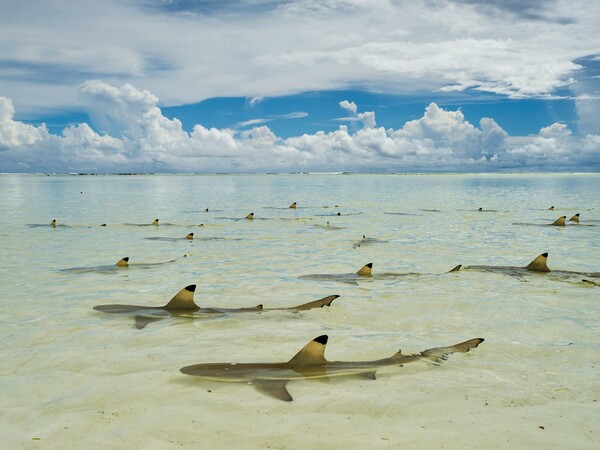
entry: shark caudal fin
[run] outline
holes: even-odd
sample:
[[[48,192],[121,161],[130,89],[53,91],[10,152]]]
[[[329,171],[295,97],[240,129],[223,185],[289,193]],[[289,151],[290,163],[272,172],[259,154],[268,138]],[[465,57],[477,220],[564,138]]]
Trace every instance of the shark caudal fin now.
[[[561,216],[550,225],[557,226],[566,226],[566,216]]]
[[[248,220],[253,220],[254,218],[254,213],[252,213],[254,212],[250,213],[244,218]]]
[[[54,219],[50,222],[50,226],[52,227],[56,227],[56,219]]]
[[[325,349],[328,339],[328,335],[321,335],[311,341],[302,348],[288,363],[293,365],[296,364],[300,365],[317,364],[324,364],[326,361],[324,355]]]
[[[460,264],[456,266],[447,272],[448,273],[457,272],[462,268],[462,264]]]
[[[419,356],[432,360],[434,362],[440,362],[447,359],[447,355],[454,353],[465,353],[472,349],[477,347],[485,339],[481,338],[474,338],[476,339],[471,339],[452,346],[446,347],[440,347],[428,349],[422,352],[421,352]]]
[[[289,209],[296,209],[297,207],[297,203],[296,202],[292,203],[289,207]]]
[[[119,267],[128,267],[129,257],[125,257],[118,261],[117,261],[115,265]]]
[[[184,237],[189,240],[193,240],[194,234],[195,233],[190,233]]]
[[[152,222],[152,225],[157,226],[159,225],[159,220],[158,218],[156,219]]]
[[[547,263],[548,253],[543,253],[537,257],[524,269],[537,272],[548,272],[552,271],[548,268]]]
[[[196,287],[195,283],[186,287],[179,291],[163,308],[169,311],[176,310],[196,310],[200,309],[198,305],[195,304],[194,299],[194,294]]]
[[[579,223],[580,221],[580,213],[578,213],[574,215],[568,220],[575,223]]]
[[[372,275],[372,269],[373,263],[369,263],[365,265],[356,272],[356,275],[360,276],[371,277]]]
[[[310,302],[297,306],[285,309],[299,311],[309,310],[315,308],[321,308],[325,306],[330,306],[333,301],[339,297],[339,295],[331,295],[315,301]]]

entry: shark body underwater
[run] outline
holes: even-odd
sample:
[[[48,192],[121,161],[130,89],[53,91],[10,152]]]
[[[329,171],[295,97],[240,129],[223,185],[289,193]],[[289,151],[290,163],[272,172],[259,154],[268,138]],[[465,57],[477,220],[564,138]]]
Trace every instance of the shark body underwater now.
[[[555,275],[566,278],[586,276],[584,277],[600,278],[600,272],[584,272],[561,270],[552,270],[547,266],[548,253],[543,253],[535,258],[526,266],[504,266],[482,265],[464,266],[464,270],[471,270],[492,272],[496,272],[508,275],[517,276],[530,273],[547,274]]]
[[[240,308],[228,308],[212,307],[204,308],[197,305],[194,300],[194,293],[197,285],[190,285],[180,290],[165,306],[150,306],[119,304],[98,305],[93,307],[94,310],[106,313],[117,314],[134,315],[136,329],[142,329],[148,324],[169,317],[178,317],[194,319],[206,318],[235,313],[242,313],[270,311],[288,311],[297,312],[326,306],[330,306],[333,301],[339,297],[338,295],[331,295],[320,299],[296,306],[279,308],[264,308],[262,304],[250,307]]]
[[[183,255],[182,257],[162,262],[148,263],[129,263],[129,257],[125,257],[111,265],[107,265],[84,267],[77,267],[61,269],[62,272],[81,273],[97,272],[102,273],[115,273],[124,269],[149,269],[166,265],[178,261],[179,259],[187,257],[187,255]]]
[[[414,272],[390,272],[373,274],[372,269],[374,263],[369,263],[361,267],[356,273],[330,274],[309,274],[300,276],[299,279],[321,281],[335,281],[350,284],[358,284],[356,281],[374,279],[394,279],[409,276],[436,275],[441,275],[439,274],[426,274]],[[462,266],[458,265],[446,273],[457,272]]]
[[[294,400],[286,388],[287,383],[291,381],[309,379],[327,379],[332,377],[349,376],[357,376],[361,378],[375,380],[377,369],[389,366],[401,366],[407,363],[421,360],[438,363],[446,359],[449,354],[456,353],[465,353],[479,345],[484,339],[476,338],[446,347],[431,348],[415,354],[403,354],[399,351],[390,357],[381,359],[365,361],[329,361],[325,359],[324,353],[328,338],[325,334],[314,339],[304,346],[296,355],[287,362],[271,363],[211,363],[190,365],[179,369],[183,374],[195,376],[210,380],[233,382],[244,382],[252,385],[260,392],[284,401]]]

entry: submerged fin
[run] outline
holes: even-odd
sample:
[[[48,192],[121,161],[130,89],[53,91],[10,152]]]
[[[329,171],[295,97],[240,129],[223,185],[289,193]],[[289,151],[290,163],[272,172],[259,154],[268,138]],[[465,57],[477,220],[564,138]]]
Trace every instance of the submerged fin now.
[[[196,287],[195,283],[186,287],[181,290],[170,300],[168,304],[163,307],[167,310],[196,310],[200,309],[198,305],[195,304],[194,299],[194,294]]]
[[[245,218],[245,219],[250,220],[252,220],[254,217],[254,213],[252,212],[253,213],[249,213]]]
[[[469,339],[470,340],[459,343],[452,346],[444,347],[440,347],[428,349],[420,353],[420,356],[431,360],[435,362],[440,362],[446,359],[447,355],[454,353],[465,353],[472,349],[477,347],[480,343],[485,340],[482,338]]]
[[[371,263],[369,263],[365,265],[356,272],[356,274],[360,276],[364,276],[368,277],[372,276],[372,268],[373,264]]]
[[[291,364],[324,364],[326,361],[324,355],[325,349],[328,339],[328,335],[322,335],[311,341],[302,348],[288,363]]]
[[[548,253],[543,253],[534,259],[529,265],[525,267],[526,270],[538,272],[551,272],[547,265]]]
[[[140,330],[144,328],[149,324],[163,319],[163,317],[152,316],[148,315],[135,315],[135,325],[136,329]]]
[[[325,306],[330,306],[333,301],[339,297],[339,295],[331,295],[318,300],[313,301],[300,305],[293,307],[287,308],[285,309],[292,310],[301,311],[316,308],[321,308]]]
[[[456,266],[447,272],[448,273],[454,272],[458,272],[461,269],[462,265],[460,264]]]
[[[127,267],[128,265],[129,257],[125,257],[118,261],[117,261],[115,265],[119,267]]]
[[[297,207],[297,203],[296,202],[292,203],[289,207],[289,209],[296,209]]]
[[[373,371],[368,371],[359,373],[356,375],[362,378],[372,380],[376,380],[376,370],[371,370]]]
[[[194,234],[195,233],[190,233],[184,237],[189,240],[193,240]]]
[[[551,225],[556,226],[566,226],[566,216],[561,216],[552,223]]]
[[[581,222],[580,221],[580,213],[578,213],[574,215],[568,220],[577,223]]]
[[[159,220],[158,218],[156,219],[152,222],[152,225],[158,226],[159,224]]]
[[[252,385],[260,392],[284,401],[293,401],[293,399],[287,390],[286,387],[288,380],[252,380]]]

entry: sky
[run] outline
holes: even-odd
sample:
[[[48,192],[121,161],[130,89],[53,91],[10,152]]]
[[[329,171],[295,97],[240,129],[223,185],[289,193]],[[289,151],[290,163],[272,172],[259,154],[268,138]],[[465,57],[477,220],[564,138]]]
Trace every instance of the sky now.
[[[30,0],[24,1],[0,0],[0,172],[122,173],[127,172],[465,172],[600,171],[600,0],[287,0]]]

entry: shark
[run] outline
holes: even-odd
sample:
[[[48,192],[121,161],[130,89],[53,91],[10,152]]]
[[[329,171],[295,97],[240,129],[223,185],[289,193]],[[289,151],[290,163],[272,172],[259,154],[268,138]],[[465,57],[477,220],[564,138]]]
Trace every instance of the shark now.
[[[85,267],[74,267],[60,270],[64,272],[80,273],[97,272],[103,272],[105,273],[116,272],[123,269],[129,269],[133,268],[140,269],[148,269],[158,267],[175,262],[182,258],[187,258],[186,254],[181,257],[166,261],[150,263],[129,263],[129,257],[125,257],[121,259],[114,264],[110,265],[106,265]]]
[[[193,284],[181,289],[165,306],[150,306],[119,304],[97,305],[92,308],[103,313],[134,315],[136,328],[142,329],[149,323],[169,317],[180,317],[193,319],[214,317],[228,314],[270,311],[289,311],[296,312],[329,306],[340,295],[332,295],[313,301],[292,307],[270,308],[264,308],[262,304],[254,306],[241,308],[201,307],[194,302],[194,294],[197,286]]]
[[[180,369],[181,373],[209,380],[231,382],[244,382],[252,385],[260,392],[283,401],[293,401],[292,397],[287,389],[287,384],[291,381],[301,380],[328,379],[334,377],[348,377],[355,376],[365,379],[376,380],[376,371],[383,367],[394,366],[399,366],[416,361],[424,361],[438,364],[447,359],[448,355],[455,353],[466,353],[475,348],[485,340],[481,338],[474,338],[451,346],[431,348],[414,354],[403,354],[400,350],[387,358],[363,361],[328,361],[324,354],[328,339],[328,335],[321,335],[312,340],[307,344],[287,362],[245,363],[203,363],[186,366]]]
[[[157,218],[151,223],[145,223],[141,224],[137,223],[127,223],[124,225],[133,226],[159,226],[159,219]]]
[[[375,244],[385,243],[389,242],[385,240],[380,240],[376,238],[368,238],[364,235],[363,235],[361,240],[358,241],[353,244],[353,248],[357,249],[355,248],[366,246],[374,245]]]
[[[469,270],[487,271],[492,272],[497,272],[509,275],[518,276],[529,273],[546,274],[550,273],[553,275],[561,276],[566,278],[573,277],[580,277],[582,276],[594,278],[600,278],[600,272],[584,272],[561,270],[552,270],[548,267],[547,262],[549,253],[545,252],[536,257],[527,266],[506,266],[484,265],[480,265],[464,266],[464,269]]]
[[[393,279],[408,276],[420,276],[426,274],[415,272],[388,272],[372,274],[373,263],[367,263],[356,272],[352,273],[332,274],[309,274],[300,276],[299,279],[312,280],[340,281],[344,283],[358,285],[357,281],[372,279]],[[456,272],[459,271],[462,265],[457,265],[446,273]]]
[[[178,238],[172,237],[146,237],[145,239],[149,240],[164,241],[172,242],[185,241],[192,241],[194,238],[194,233],[190,233],[183,237]]]

